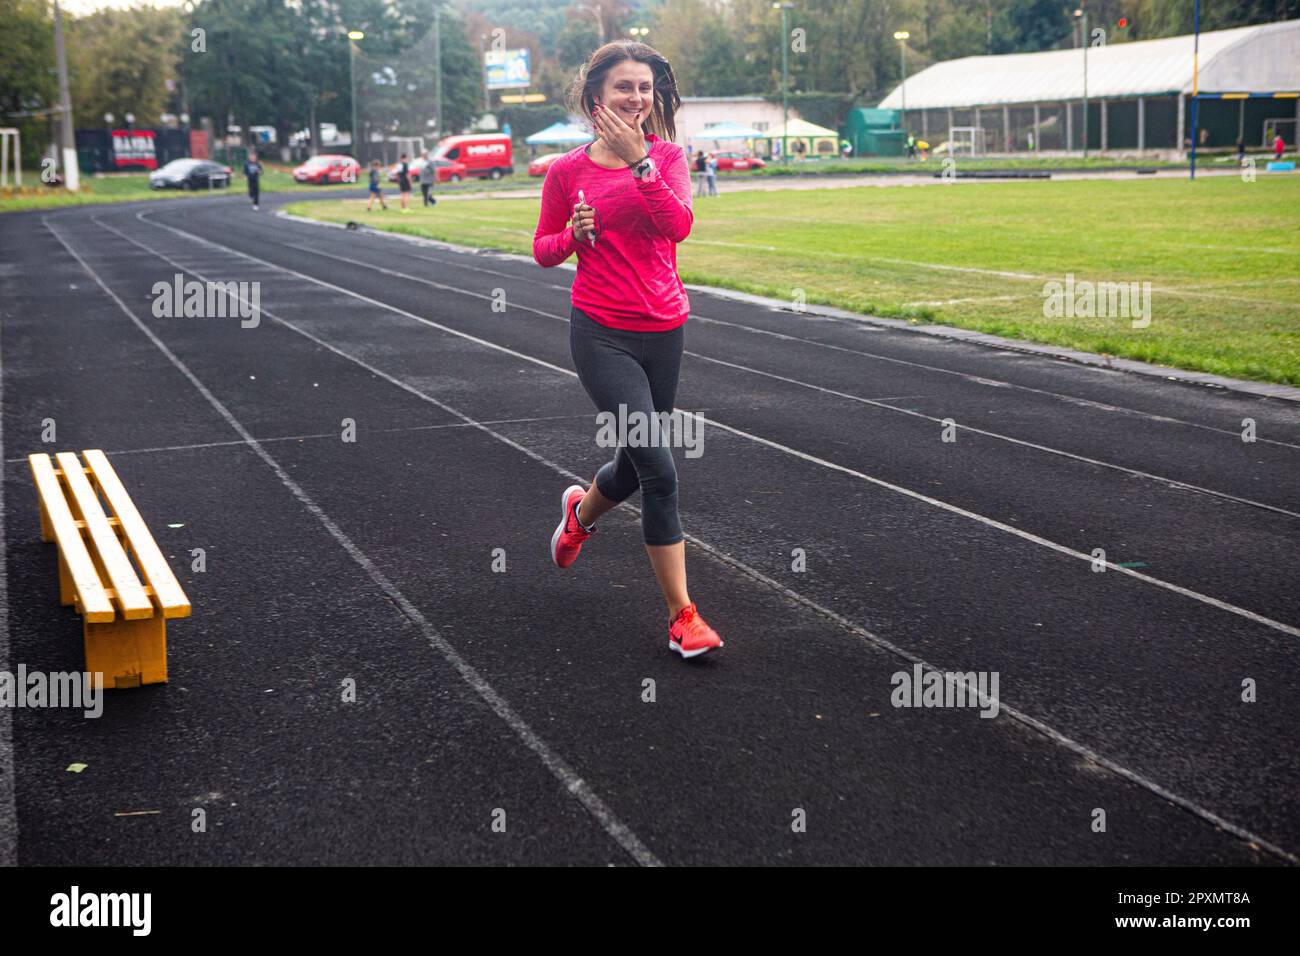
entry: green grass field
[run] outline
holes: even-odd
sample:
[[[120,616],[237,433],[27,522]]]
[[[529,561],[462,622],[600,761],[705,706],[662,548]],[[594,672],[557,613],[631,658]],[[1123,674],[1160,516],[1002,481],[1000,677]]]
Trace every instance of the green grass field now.
[[[762,176],[809,175],[860,175],[905,173],[922,175],[939,171],[945,154],[930,153],[926,160],[897,157],[828,158],[782,163],[778,160],[768,161],[764,168],[746,174]],[[1081,155],[1040,157],[1025,154],[1013,157],[971,157],[959,155],[955,158],[960,170],[1092,170],[1129,169],[1139,166],[1146,168],[1177,168],[1188,164],[1155,159],[1139,160],[1128,158],[1091,156],[1085,159]]]
[[[1300,175],[1263,175],[1251,184],[1236,178],[955,184],[909,187],[734,192],[695,201],[696,226],[678,253],[680,274],[687,281],[793,300],[803,291],[806,300],[876,315],[951,325],[1011,337],[1240,378],[1300,386],[1300,238],[1293,216],[1300,203]],[[374,227],[474,246],[530,254],[539,203],[535,198],[445,202],[429,212],[366,214],[363,201],[292,203],[290,211],[328,221],[357,220]],[[1077,281],[1150,282],[1150,325],[1136,329],[1129,318],[1070,318],[1045,316],[1044,283],[1065,280],[1068,273]]]

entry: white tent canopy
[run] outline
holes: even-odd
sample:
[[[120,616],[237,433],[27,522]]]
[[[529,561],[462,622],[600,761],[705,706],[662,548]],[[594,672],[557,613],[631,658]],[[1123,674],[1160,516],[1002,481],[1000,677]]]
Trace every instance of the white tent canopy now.
[[[1067,49],[1035,53],[969,57],[935,64],[905,80],[906,109],[913,110],[1069,101],[1083,99],[1083,49]],[[1287,21],[1200,34],[1199,92],[1271,92],[1300,90],[1300,21]],[[1088,96],[1094,99],[1140,96],[1165,96],[1191,92],[1193,77],[1193,37],[1189,35],[1088,48],[1087,53]],[[896,88],[879,103],[880,108],[899,109],[903,104],[902,88]]]
[[[589,142],[594,138],[591,132],[578,125],[558,122],[529,136],[524,141],[529,145],[559,145],[583,143]]]

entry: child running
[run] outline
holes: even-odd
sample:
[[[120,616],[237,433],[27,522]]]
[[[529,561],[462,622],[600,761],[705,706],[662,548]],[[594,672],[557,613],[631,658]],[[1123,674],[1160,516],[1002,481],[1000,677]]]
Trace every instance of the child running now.
[[[689,302],[676,268],[676,244],[686,239],[693,225],[690,172],[684,150],[675,143],[674,113],[681,106],[674,73],[666,58],[644,43],[622,40],[600,46],[579,72],[570,92],[571,108],[590,119],[598,139],[555,160],[546,176],[532,254],[542,267],[557,266],[577,251],[577,272],[571,291],[570,349],[581,383],[598,410],[621,420],[636,414],[644,421],[674,410]],[[640,489],[642,497],[641,529],[645,548],[667,605],[670,649],[688,659],[724,645],[718,635],[701,617],[687,590],[684,536],[678,513],[678,477],[667,440],[628,441],[597,471],[589,489],[573,484],[562,492],[562,518],[551,539],[551,560],[561,568],[572,565],[601,516]]]
[[[380,183],[380,164],[378,160],[372,160],[369,173],[369,198],[367,206],[367,213],[372,210],[374,202],[378,199],[381,210],[387,209],[382,193]]]

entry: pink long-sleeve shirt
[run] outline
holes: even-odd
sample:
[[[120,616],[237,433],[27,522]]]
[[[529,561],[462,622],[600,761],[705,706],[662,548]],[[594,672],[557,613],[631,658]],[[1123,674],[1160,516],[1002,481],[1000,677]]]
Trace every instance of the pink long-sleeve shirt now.
[[[685,323],[689,312],[689,300],[677,272],[676,244],[686,239],[693,224],[690,177],[684,148],[649,133],[650,153],[656,168],[652,179],[638,180],[626,166],[614,170],[597,165],[580,146],[551,163],[544,182],[539,221],[533,244],[534,259],[543,267],[556,266],[578,251],[577,271],[571,290],[571,303],[599,323],[618,329],[637,331],[668,331]],[[575,240],[570,222],[579,191],[596,211],[596,243]]]

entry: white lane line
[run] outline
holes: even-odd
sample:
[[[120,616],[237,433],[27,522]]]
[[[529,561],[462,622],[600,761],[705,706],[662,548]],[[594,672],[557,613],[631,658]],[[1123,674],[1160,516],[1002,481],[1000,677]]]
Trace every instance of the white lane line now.
[[[223,447],[245,447],[248,443],[242,440],[182,444],[178,445],[106,450],[106,454],[113,456],[174,452]],[[482,424],[514,424],[543,422],[561,420],[591,420],[593,415],[568,415],[488,420]],[[408,433],[442,429],[470,427],[462,421],[438,424],[398,428],[368,429],[376,434]],[[338,441],[338,432],[270,437],[264,437],[256,440],[264,444],[270,443],[327,439]],[[25,457],[5,459],[6,464],[27,462]]]
[[[1057,743],[1219,828],[1291,862],[1300,864],[1300,858],[1253,832],[1234,824],[1192,800],[1170,791],[1146,777],[1105,757],[1041,721],[999,701],[1000,711]],[[707,553],[841,626],[878,648],[929,670],[941,670],[923,659],[889,642],[834,611],[770,578],[729,554],[688,533],[685,538]],[[263,310],[277,322],[398,387],[473,424],[474,420],[433,397],[288,321]],[[581,482],[584,478],[528,448],[483,426],[479,426],[484,432],[569,479]],[[168,229],[194,241],[215,246],[241,257],[252,258],[246,254],[162,224],[142,219],[159,228]],[[500,346],[492,346],[498,350],[575,377],[575,373]],[[164,255],[114,229],[99,224],[177,268],[185,268]],[[432,325],[437,324],[388,305],[392,311]],[[625,502],[623,506],[629,513],[640,514],[641,509]],[[190,269],[185,270],[205,282],[204,277]],[[292,270],[276,267],[296,275]],[[327,285],[321,279],[312,281]]]
[[[974,374],[825,342],[706,316],[692,311],[691,320],[726,326],[751,333],[771,336],[780,339],[957,377],[988,387],[1003,387],[1049,397],[1080,406],[1204,430],[1240,439],[1240,430],[1226,429],[1124,406],[1120,406],[1003,380],[992,379]],[[566,292],[570,291],[569,287],[522,275],[469,264],[459,261],[470,253],[438,248],[438,252],[449,252],[448,258],[419,255],[403,250],[396,250],[399,255],[429,264],[437,264],[497,276],[519,282]],[[416,238],[394,233],[372,231],[364,235],[385,240],[398,240],[409,244]],[[315,254],[320,249],[284,241],[267,235],[267,241]],[[1300,450],[1300,445],[1258,436],[1256,442]],[[328,224],[296,217],[283,216],[293,222],[308,223],[318,231]],[[882,327],[863,324],[861,328],[882,332]],[[344,261],[370,266],[362,260],[350,259]],[[375,248],[370,250],[382,255],[387,251]]]
[[[957,506],[732,427],[712,418],[709,423],[744,438],[828,469],[841,472],[1057,552],[1093,564],[1097,559],[1092,556],[1015,527]],[[143,214],[136,214],[140,221],[255,262],[274,267],[286,273],[333,289],[345,295],[388,310],[422,324],[574,378],[576,372],[469,334],[353,291],[250,255],[182,230],[143,218]],[[1208,605],[1292,636],[1300,637],[1300,629],[1221,600],[1107,561],[1104,566],[1151,585]],[[106,224],[101,226],[166,261],[173,261]],[[477,298],[492,298],[478,293],[464,292]],[[552,313],[529,309],[540,314],[555,317]],[[465,292],[454,287],[443,286],[454,291]],[[370,265],[378,271],[391,271]]]
[[[926,300],[905,302],[901,305],[906,308],[920,306],[948,306],[958,304],[1000,301],[1008,301],[1026,298],[1035,297],[1031,292],[1019,295],[1002,295],[958,298],[942,300]]]
[[[220,401],[120,298],[43,217],[42,222],[127,316],[192,384],[244,441],[275,473],[281,482],[325,528],[372,580],[422,632],[429,643],[453,666],[463,679],[537,756],[562,786],[582,804],[610,837],[641,865],[662,866],[657,858],[626,825],[622,823],[600,797],[527,723],[514,709],[434,627],[420,611],[282,467]],[[446,405],[433,401],[447,412],[505,441],[509,440]],[[204,277],[155,252],[157,256],[206,282]],[[260,313],[283,322],[263,308]]]
[[[16,806],[16,780],[12,709],[8,706],[0,707],[0,867],[14,867],[18,861],[18,824]],[[0,471],[0,671],[12,674],[15,670],[10,654],[9,612],[7,582],[7,547],[4,489],[4,475]],[[4,380],[3,351],[0,345],[0,460],[4,452],[3,418]],[[3,338],[3,323],[0,323],[0,343]]]
[[[992,379],[974,374],[866,351],[720,319],[701,316],[693,313],[691,318],[748,332],[892,363],[958,377],[988,387],[1008,388],[1054,398],[1063,402],[1165,423],[1201,429],[1229,436],[1240,441],[1241,430],[1225,429],[1133,408],[1113,405],[1094,400],[1038,388],[1004,380]],[[1300,445],[1261,437],[1257,437],[1258,442],[1299,450]]]
[[[1070,452],[968,425],[957,423],[957,427],[976,434],[1050,454],[1109,469],[1183,490],[1206,495],[1300,519],[1300,513],[1243,497]],[[685,355],[745,372],[778,380],[899,414],[942,424],[944,419],[887,404],[882,400],[874,400],[704,355],[687,349]],[[379,266],[316,250],[315,255],[438,288],[490,300],[490,296]],[[539,309],[528,307],[527,311],[562,322],[569,321],[566,317]],[[525,308],[511,304],[511,308]]]
[[[817,255],[822,256],[854,260],[868,266],[873,262],[886,262],[944,271],[982,274],[1008,278],[1039,281],[1060,281],[1064,279],[1063,275],[1034,274],[974,267],[966,267],[876,256],[862,253],[848,253],[828,251],[819,251]],[[1263,306],[1273,306],[1279,304],[1276,299],[1272,300],[1255,297],[1244,297],[1202,292],[1187,291],[1189,287],[1153,286],[1152,290],[1167,295],[1198,297],[1237,302]],[[1300,308],[1298,303],[1282,302],[1283,308]],[[758,250],[772,247],[752,246]]]
[[[1300,513],[1224,492],[1111,463],[960,423],[953,419],[955,427],[976,434],[1099,467],[1110,469],[1184,490],[1208,495],[1299,519]],[[770,378],[837,397],[941,424],[945,419],[885,404],[885,400],[874,400],[723,360],[688,352],[692,356],[705,361]]]

